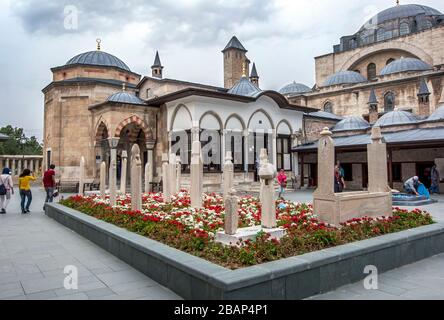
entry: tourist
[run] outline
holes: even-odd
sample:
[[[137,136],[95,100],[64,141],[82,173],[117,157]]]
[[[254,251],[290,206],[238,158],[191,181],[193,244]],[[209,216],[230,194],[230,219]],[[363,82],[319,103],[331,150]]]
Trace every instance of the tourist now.
[[[414,176],[405,181],[404,186],[405,191],[409,194],[414,194],[418,196],[419,196],[417,189],[420,184],[420,182],[418,176]]]
[[[21,175],[19,177],[19,188],[21,200],[21,206],[22,214],[26,214],[30,212],[30,207],[32,200],[32,195],[30,182],[36,180],[33,173],[28,169],[25,169]],[[26,207],[25,205],[25,201],[27,198]]]
[[[54,189],[56,184],[55,175],[55,165],[51,164],[48,170],[44,172],[43,180],[43,184],[46,192],[46,196],[45,203],[52,203],[53,201],[54,193]],[[45,205],[43,209],[45,210]]]
[[[343,178],[342,178],[340,173],[340,169],[338,165],[335,166],[334,175],[334,192],[337,193],[341,193],[343,190]]]
[[[0,176],[0,207],[1,209],[0,214],[6,214],[6,210],[10,200],[11,196],[11,194],[14,194],[13,183],[9,168],[4,168],[1,175]]]
[[[439,188],[440,177],[438,169],[436,165],[437,164],[434,164],[431,170],[431,182],[430,193],[432,194],[437,193],[435,194],[439,194],[440,191]]]
[[[287,177],[285,174],[285,173],[284,169],[281,169],[279,173],[277,178],[279,185],[279,198],[283,199],[283,194],[285,193],[285,189],[287,185]]]
[[[345,171],[341,165],[340,161],[337,161],[337,165],[339,170],[340,178],[341,178],[340,180],[342,185],[342,189],[345,189],[346,188],[345,181]]]

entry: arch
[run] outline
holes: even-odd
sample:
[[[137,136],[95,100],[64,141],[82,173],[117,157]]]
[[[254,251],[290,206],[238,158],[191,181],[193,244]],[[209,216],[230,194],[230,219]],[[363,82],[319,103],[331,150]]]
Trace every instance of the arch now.
[[[280,121],[277,126],[277,134],[279,134],[279,129],[280,129],[282,125],[286,125],[288,128],[290,132],[289,134],[292,134],[293,132],[293,130],[291,124],[285,119],[284,119]],[[283,134],[287,134],[289,133],[285,133]]]
[[[275,127],[271,117],[270,116],[264,109],[257,109],[250,117],[248,123],[248,128],[249,130],[251,126],[251,122],[255,115],[262,113],[268,120],[270,125],[271,125],[271,129],[275,129]]]
[[[333,102],[332,102],[329,100],[328,100],[324,102],[323,107],[323,111],[331,113],[333,113]]]
[[[358,51],[358,52],[345,61],[339,69],[339,71],[352,70],[354,66],[370,56],[380,52],[397,50],[402,51],[424,61],[433,66],[433,58],[422,49],[416,46],[406,42],[396,41],[391,41],[389,44],[385,42],[377,43],[371,46]]]
[[[376,73],[376,64],[372,62],[373,63],[369,63],[367,67],[367,78],[368,80],[372,80],[376,78],[377,74]]]
[[[171,119],[170,127],[170,131],[173,131],[174,127],[174,124],[177,117],[177,115],[179,112],[179,111],[183,110],[188,114],[191,125],[189,129],[193,128],[192,127],[193,119],[190,111],[187,106],[183,104],[179,104],[175,109],[173,112]]]
[[[115,137],[119,138],[124,127],[130,124],[134,124],[140,127],[144,133],[145,135],[146,140],[152,140],[153,138],[152,130],[148,128],[145,122],[137,116],[135,115],[134,115],[130,117],[121,122],[117,127],[115,133]]]
[[[393,58],[389,58],[386,63],[386,65],[390,64],[392,62],[396,60]]]
[[[246,126],[245,127],[245,123],[241,117],[237,114],[231,114],[227,119],[224,126],[224,130],[226,130],[228,129],[228,125],[231,119],[237,119],[240,123],[242,127],[241,130],[245,130]]]
[[[109,139],[109,130],[107,125],[104,120],[100,120],[97,124],[95,130],[95,141],[97,142],[102,141],[105,134],[106,132],[106,135]]]
[[[387,112],[394,111],[396,98],[395,94],[391,91],[387,91],[389,92],[384,93],[384,111]]]
[[[221,130],[223,129],[223,125],[221,120],[218,114],[213,111],[206,111],[201,117],[199,121],[199,128],[202,129],[202,124],[205,117],[210,117],[210,116],[215,118],[218,123],[219,128],[218,129],[214,128],[210,128],[210,129]],[[204,128],[207,129],[209,128]]]

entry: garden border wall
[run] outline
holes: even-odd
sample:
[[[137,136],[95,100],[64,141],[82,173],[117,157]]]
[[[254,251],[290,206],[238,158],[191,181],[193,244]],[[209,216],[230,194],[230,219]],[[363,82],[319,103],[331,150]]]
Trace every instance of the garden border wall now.
[[[375,265],[380,273],[444,252],[444,223],[438,223],[323,250],[259,265],[235,270],[231,270],[113,225],[59,204],[47,204],[45,214],[91,241],[169,289],[186,299],[203,300],[229,300],[244,299],[248,300],[299,299],[330,291],[343,285],[361,280],[368,275],[363,272],[366,265]]]

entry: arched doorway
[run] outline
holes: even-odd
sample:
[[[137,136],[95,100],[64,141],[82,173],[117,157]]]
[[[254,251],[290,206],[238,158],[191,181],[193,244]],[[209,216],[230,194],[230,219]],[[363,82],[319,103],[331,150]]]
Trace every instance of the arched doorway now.
[[[95,145],[95,177],[100,177],[100,165],[104,160],[108,169],[110,160],[110,149],[108,140],[109,136],[108,128],[104,122],[100,122],[96,130]]]

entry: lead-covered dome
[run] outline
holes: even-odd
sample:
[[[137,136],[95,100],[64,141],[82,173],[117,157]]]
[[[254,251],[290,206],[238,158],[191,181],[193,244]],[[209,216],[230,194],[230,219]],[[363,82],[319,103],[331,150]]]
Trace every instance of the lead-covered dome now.
[[[285,86],[279,90],[279,94],[280,93],[284,95],[297,95],[310,92],[312,91],[311,88],[301,83],[296,83],[295,81]]]
[[[400,58],[390,63],[381,70],[380,74],[381,76],[410,71],[423,71],[432,70],[433,68],[432,66],[421,60],[416,58]]]
[[[414,4],[407,4],[405,5],[398,5],[387,9],[380,12],[368,21],[364,25],[361,29],[365,29],[369,27],[369,25],[378,25],[392,20],[412,17],[423,16],[429,16],[433,17],[442,15],[441,12],[433,8],[427,6]]]
[[[248,96],[253,96],[262,91],[256,86],[246,77],[242,77],[228,92],[228,93],[237,95]]]
[[[356,116],[348,116],[336,124],[337,125],[333,128],[333,132],[348,131],[361,130],[365,130],[369,128],[370,128],[370,124],[364,119],[362,117]]]
[[[115,67],[127,71],[131,72],[130,68],[121,60],[113,55],[102,51],[96,50],[98,51],[92,51],[83,53],[76,56],[71,59],[65,64],[66,66],[73,65],[91,65],[98,66]]]
[[[444,104],[442,104],[426,119],[429,121],[435,121],[444,120]]]
[[[368,80],[359,73],[354,71],[340,71],[328,77],[323,84],[324,87],[343,84],[354,84],[358,83],[365,82]]]
[[[377,120],[377,122],[373,126],[382,127],[394,125],[413,124],[417,123],[417,119],[415,115],[410,112],[405,111],[401,110],[396,110],[387,113]]]
[[[134,104],[143,105],[145,104],[143,100],[133,94],[126,92],[120,92],[112,95],[107,99],[108,102],[112,102],[128,104]]]

